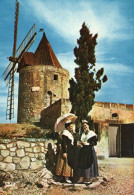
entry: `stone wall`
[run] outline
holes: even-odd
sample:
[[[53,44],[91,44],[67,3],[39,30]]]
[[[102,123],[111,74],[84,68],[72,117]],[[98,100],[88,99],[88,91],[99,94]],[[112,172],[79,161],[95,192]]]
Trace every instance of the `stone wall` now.
[[[56,121],[57,118],[61,116],[61,99],[57,101],[53,104],[47,108],[45,109],[41,112],[41,116],[40,123],[46,127],[53,128],[54,130],[54,125]]]
[[[56,145],[55,142],[57,141],[43,139],[27,138],[24,139],[0,139],[0,170],[6,171],[23,170],[28,170],[26,169],[32,170],[41,169],[44,167],[48,166],[48,168],[52,165],[54,168],[55,160]]]
[[[95,102],[95,103],[92,109],[89,113],[94,121],[95,122],[101,122],[116,123],[120,123],[125,124],[130,123],[134,123],[134,105],[126,104],[113,103],[103,102]],[[115,114],[117,115],[114,115]]]
[[[69,99],[62,99],[64,98],[61,99],[57,101],[53,104],[45,109],[41,112],[41,116],[40,123],[46,127],[54,129],[54,125],[57,119],[58,118],[62,115],[63,115],[70,112],[71,108],[71,105]]]
[[[44,139],[30,138],[22,138],[20,139],[0,139],[0,171],[4,171],[9,172],[13,171],[30,170],[28,171],[40,170],[44,168],[46,168],[52,172],[53,173],[55,173],[55,169],[57,158],[57,143],[56,139],[55,141],[50,139],[48,140]],[[98,142],[97,146],[95,148],[98,157],[102,156],[109,157],[105,155],[103,154],[107,152],[107,148],[105,148],[105,143],[101,148],[105,149],[104,150],[100,150],[101,143]],[[106,140],[103,141],[106,142]]]
[[[109,123],[121,124],[134,123],[134,105],[124,104],[115,103],[99,102],[95,102],[95,103],[92,109],[89,113],[94,122],[100,124],[100,123],[104,123],[111,124]],[[70,112],[72,106],[69,100],[69,99],[62,98],[41,112],[41,118],[40,120],[42,125],[45,125],[51,128],[54,127],[55,122],[57,118],[66,113]],[[101,127],[99,131],[103,129]],[[116,116],[116,117],[113,115],[114,113]]]

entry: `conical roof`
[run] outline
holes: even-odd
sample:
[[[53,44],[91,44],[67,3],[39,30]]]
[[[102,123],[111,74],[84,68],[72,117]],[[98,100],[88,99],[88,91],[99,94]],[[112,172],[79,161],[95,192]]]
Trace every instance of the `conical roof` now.
[[[43,36],[35,52],[36,53],[26,52],[25,52],[21,61],[18,67],[18,71],[22,68],[24,67],[22,66],[33,65],[49,65],[57,67],[62,68],[58,60],[51,47],[49,42],[48,41],[46,36],[44,32],[43,35]]]
[[[49,42],[48,41],[46,36],[44,32],[43,35],[43,36],[35,52],[34,60],[34,64],[50,65],[58,67],[62,67],[61,66],[51,47]]]

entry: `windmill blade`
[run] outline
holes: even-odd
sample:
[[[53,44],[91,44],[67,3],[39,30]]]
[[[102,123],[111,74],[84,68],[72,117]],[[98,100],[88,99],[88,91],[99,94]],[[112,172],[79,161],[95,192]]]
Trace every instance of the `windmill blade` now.
[[[13,56],[9,57],[9,60],[13,62],[14,62],[12,66],[10,66],[10,69],[7,73],[4,80],[6,81],[10,75],[13,69],[15,69],[16,63],[19,63],[23,56],[26,51],[28,50],[35,40],[35,37],[37,33],[35,32],[36,30],[36,25],[35,23],[27,34],[23,41],[22,42],[17,50],[17,58],[16,58]]]
[[[27,51],[35,40],[35,37],[37,33],[36,32],[36,24],[34,24],[29,31],[22,42],[17,50],[17,62],[21,57],[22,59],[22,57],[25,51],[26,52]]]
[[[13,62],[10,62],[9,64],[2,75],[4,78],[5,81],[6,79],[5,80],[6,76],[12,67],[13,66]]]
[[[8,85],[8,93],[7,102],[6,115],[6,119],[12,120],[10,119],[14,118],[14,68],[10,75],[10,79]]]
[[[15,18],[14,27],[14,38],[13,51],[13,57],[17,56],[16,55],[16,50],[17,38],[17,34],[18,22],[19,8],[19,2],[16,0],[15,14]]]
[[[17,32],[18,22],[19,8],[19,2],[16,0],[15,11],[15,15],[14,30],[14,36],[13,51],[13,57],[14,59],[16,55],[16,51],[17,37]],[[11,72],[11,69],[15,67],[15,64],[14,67],[12,62],[10,62],[10,63],[4,72],[3,75],[5,78],[4,77],[5,82]]]
[[[12,120],[10,119],[14,118],[14,76],[16,63],[15,62],[13,63],[11,62],[8,66],[3,74],[5,77],[5,79],[4,80],[8,82],[7,84],[9,85],[8,88],[7,106],[6,111],[6,119]],[[17,57],[16,56],[16,52],[17,38],[17,32],[18,22],[19,6],[19,2],[16,0],[15,13],[14,31],[14,35],[13,52],[13,58]]]
[[[10,70],[8,71],[5,77],[4,81],[6,81],[10,76],[12,71],[14,70],[15,70],[16,63],[14,62],[15,63],[11,62]],[[14,71],[14,72],[15,72],[16,71]]]
[[[17,70],[18,66],[14,65],[13,64],[13,62],[10,63],[12,63],[12,67],[14,66],[16,68],[13,69],[13,67],[12,70],[11,70],[9,75],[8,78],[6,78],[5,83],[6,81],[6,86],[7,86],[12,78],[12,73],[13,71],[14,70],[14,74]]]
[[[16,52],[17,38],[17,32],[18,22],[19,6],[19,2],[16,0],[15,15],[14,32],[14,37],[13,52],[12,56],[9,57],[10,63],[6,69],[3,74],[5,82],[6,81],[7,81],[8,89],[7,107],[6,114],[6,119],[12,120],[10,119],[14,118],[14,74],[17,69],[16,64],[20,62],[24,54],[30,47],[35,40],[35,37],[37,33],[35,32],[36,30],[36,25],[34,24],[22,42]],[[17,56],[16,54],[17,52]]]

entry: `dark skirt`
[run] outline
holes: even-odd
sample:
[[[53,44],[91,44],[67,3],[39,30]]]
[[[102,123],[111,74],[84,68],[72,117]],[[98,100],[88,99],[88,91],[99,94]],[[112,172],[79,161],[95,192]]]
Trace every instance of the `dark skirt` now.
[[[84,146],[80,148],[79,153],[79,158],[78,162],[79,160],[78,168],[83,169],[88,169],[90,166],[91,168],[91,166],[93,162],[93,149],[92,148],[94,147],[90,146]]]
[[[98,166],[96,154],[94,148],[95,147],[92,147],[92,151],[93,159],[92,163],[89,168],[81,169],[79,166],[78,173],[79,177],[89,178],[93,177],[97,177],[99,175],[98,172]]]

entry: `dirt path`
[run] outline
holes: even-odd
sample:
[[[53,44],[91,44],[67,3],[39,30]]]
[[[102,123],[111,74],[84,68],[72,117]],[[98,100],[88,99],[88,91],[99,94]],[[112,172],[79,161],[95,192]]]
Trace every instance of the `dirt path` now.
[[[67,188],[63,189],[60,187],[56,187],[52,189],[50,189],[44,194],[51,195],[60,195],[58,194],[67,195],[77,195],[75,194],[84,195],[99,195],[97,194],[106,195],[121,195],[119,194],[126,195],[130,195],[134,194],[134,158],[110,158],[105,160],[99,161],[99,166],[104,172],[109,174],[109,175],[114,178],[109,181],[111,182],[107,182],[107,185],[101,185],[99,186],[95,189],[84,189],[82,190],[80,189],[76,191],[71,191],[68,189]]]
[[[47,188],[42,188],[38,187],[33,183],[32,185],[28,185],[26,188],[24,184],[23,185],[19,187],[6,189],[3,191],[1,187],[0,191],[0,195],[130,195],[134,194],[134,158],[108,158],[110,159],[102,160],[98,161],[99,167],[99,173],[101,177],[103,182],[98,186],[96,186],[96,188],[91,189],[91,185],[87,187],[84,185],[86,187],[80,186],[82,185],[75,187],[67,186],[63,188],[63,186],[49,185],[49,187]],[[106,181],[104,179],[105,177]],[[95,184],[95,182],[92,183]]]

